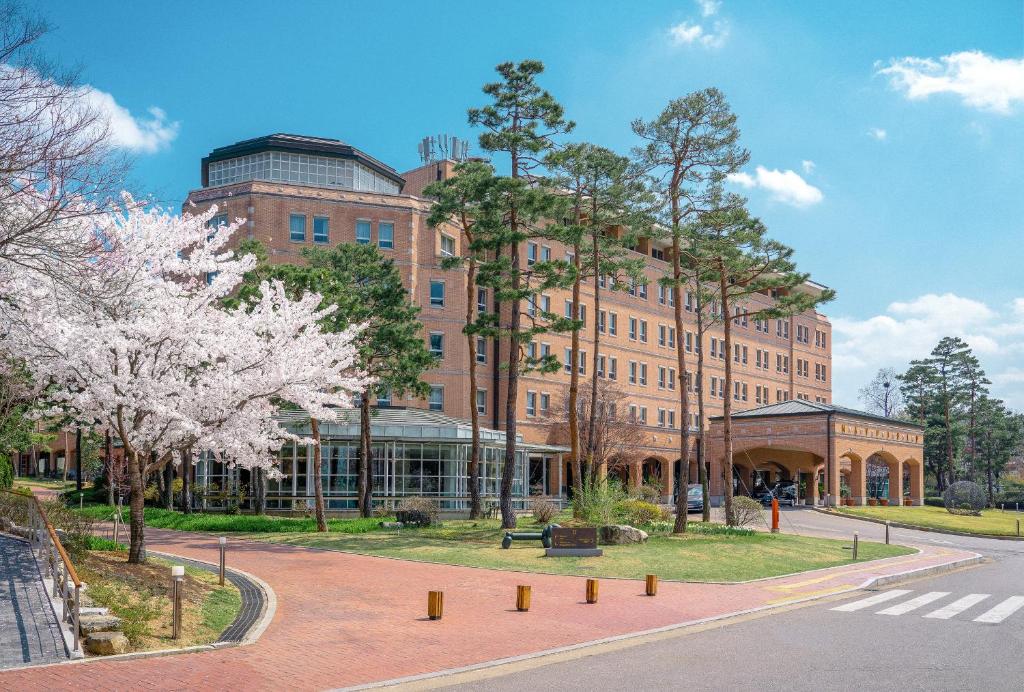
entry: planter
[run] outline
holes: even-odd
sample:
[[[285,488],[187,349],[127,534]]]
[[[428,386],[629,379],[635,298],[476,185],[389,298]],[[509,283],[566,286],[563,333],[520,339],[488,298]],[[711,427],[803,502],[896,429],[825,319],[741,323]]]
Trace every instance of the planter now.
[[[889,500],[885,498],[878,499],[881,506],[888,506],[889,502]]]
[[[910,498],[904,498],[903,501],[903,505],[906,506],[913,506],[913,500]]]
[[[878,500],[875,498],[869,498],[867,501],[868,505],[873,507],[878,505]]]
[[[845,506],[854,506],[854,502],[852,498],[844,498],[843,502]]]

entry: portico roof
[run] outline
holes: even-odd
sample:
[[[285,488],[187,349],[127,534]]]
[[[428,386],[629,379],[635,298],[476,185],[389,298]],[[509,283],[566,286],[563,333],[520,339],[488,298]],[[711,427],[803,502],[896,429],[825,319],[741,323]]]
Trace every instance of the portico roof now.
[[[859,410],[831,404],[826,404],[801,400],[790,400],[733,413],[731,418],[762,418],[780,416],[793,416],[835,414],[887,423],[895,425],[924,429],[920,424],[900,419],[886,417]],[[716,416],[711,420],[722,420],[724,416]]]

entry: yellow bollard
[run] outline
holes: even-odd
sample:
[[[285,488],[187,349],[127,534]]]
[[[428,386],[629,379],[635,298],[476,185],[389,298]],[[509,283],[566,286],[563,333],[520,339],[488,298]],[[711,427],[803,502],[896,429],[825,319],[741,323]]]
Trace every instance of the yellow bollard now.
[[[531,587],[528,585],[518,585],[517,588],[516,609],[521,612],[526,612],[530,609],[531,595]]]
[[[658,579],[657,575],[650,574],[646,576],[646,587],[645,592],[647,596],[656,596],[658,587]]]
[[[428,591],[428,616],[430,620],[441,620],[443,613],[443,605],[444,599],[442,591]]]
[[[593,604],[597,602],[598,598],[598,580],[594,579],[587,579],[586,584],[586,602],[589,604]]]

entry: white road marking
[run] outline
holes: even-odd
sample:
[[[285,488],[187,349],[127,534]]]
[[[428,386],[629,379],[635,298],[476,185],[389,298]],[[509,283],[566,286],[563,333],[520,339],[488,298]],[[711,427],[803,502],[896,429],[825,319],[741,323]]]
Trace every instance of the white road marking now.
[[[975,622],[992,623],[1000,623],[1019,609],[1024,606],[1024,596],[1013,596],[1005,600],[985,613],[974,619]]]
[[[905,595],[911,593],[911,590],[905,590],[895,589],[888,591],[882,592],[864,599],[846,604],[830,609],[834,611],[847,612],[851,612],[876,605]]]
[[[955,601],[939,609],[924,615],[925,618],[940,619],[949,619],[961,613],[984,600],[990,597],[990,594],[970,594]]]
[[[929,592],[900,604],[878,611],[877,615],[889,615],[898,616],[910,612],[927,604],[948,596],[950,592]]]

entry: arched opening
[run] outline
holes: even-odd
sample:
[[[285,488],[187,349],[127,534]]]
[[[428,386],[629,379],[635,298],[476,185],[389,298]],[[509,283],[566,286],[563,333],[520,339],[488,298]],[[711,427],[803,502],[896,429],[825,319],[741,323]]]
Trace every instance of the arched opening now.
[[[868,505],[897,505],[902,504],[903,492],[903,470],[901,462],[888,452],[879,451],[870,455],[867,459],[866,479],[867,501]]]

